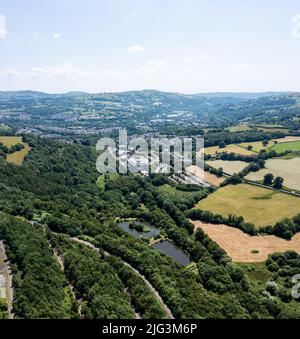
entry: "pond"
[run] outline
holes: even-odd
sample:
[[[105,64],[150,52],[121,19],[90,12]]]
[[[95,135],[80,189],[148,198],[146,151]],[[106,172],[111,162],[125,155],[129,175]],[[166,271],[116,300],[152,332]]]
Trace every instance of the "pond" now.
[[[157,236],[155,235],[159,235],[160,231],[159,229],[149,224],[144,223],[140,222],[134,222],[135,224],[144,226],[147,228],[148,232],[141,232],[131,228],[130,227],[131,222],[125,221],[124,222],[120,222],[118,225],[126,232],[132,236],[139,238],[151,238]]]
[[[180,264],[184,266],[187,266],[191,262],[188,256],[179,248],[169,241],[164,241],[153,245],[152,247],[165,253],[171,257]]]

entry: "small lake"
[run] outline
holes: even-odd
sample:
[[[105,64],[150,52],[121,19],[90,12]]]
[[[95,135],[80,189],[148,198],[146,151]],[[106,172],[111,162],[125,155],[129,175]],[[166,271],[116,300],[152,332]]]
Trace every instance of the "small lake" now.
[[[121,222],[118,224],[124,231],[133,236],[139,238],[151,238],[157,236],[155,235],[159,235],[160,231],[159,229],[149,224],[140,222],[135,222],[135,224],[146,226],[149,230],[149,232],[140,232],[134,229],[131,229],[130,227],[130,223],[132,222],[124,221],[126,222]]]
[[[169,241],[164,241],[153,245],[152,247],[165,253],[169,256],[171,257],[180,264],[184,266],[187,266],[191,262],[188,256],[179,248]]]

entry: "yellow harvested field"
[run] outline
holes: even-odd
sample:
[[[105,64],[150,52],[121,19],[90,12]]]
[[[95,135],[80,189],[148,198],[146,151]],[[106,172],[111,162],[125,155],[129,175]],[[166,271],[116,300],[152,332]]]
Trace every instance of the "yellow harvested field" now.
[[[25,148],[22,150],[18,152],[16,152],[12,154],[7,155],[7,159],[6,159],[8,163],[12,163],[16,165],[22,165],[23,162],[25,157],[30,151],[31,149],[28,144],[23,143],[23,144]]]
[[[254,142],[244,143],[238,144],[242,147],[246,148],[251,145],[253,147],[253,151],[257,153],[258,153],[262,150],[268,150],[269,148],[274,146],[274,141],[269,141],[269,143],[266,147],[264,146],[263,145],[262,141],[257,141],[259,142]]]
[[[248,166],[249,165],[245,162],[239,161],[230,161],[221,160],[217,160],[213,161],[207,161],[206,164],[217,169],[222,168],[223,168],[224,173],[226,173],[232,175],[232,174],[241,172],[242,170]]]
[[[9,147],[13,146],[19,143],[22,143],[22,137],[8,136],[9,137],[5,136],[0,136],[0,143],[1,143],[6,146]]]
[[[205,224],[199,221],[194,221],[193,223],[197,229],[200,228],[230,256],[234,262],[241,263],[257,263],[266,261],[269,255],[276,253],[282,253],[288,251],[294,251],[300,254],[300,233],[296,234],[291,241],[284,240],[275,236],[256,236],[252,237],[238,229],[233,228],[225,225],[219,225]]]
[[[226,129],[227,130],[230,132],[234,133],[246,131],[251,130],[251,129],[252,128],[247,125],[235,125],[237,126],[233,126]]]
[[[241,147],[246,148],[250,145],[253,147],[253,151],[257,153],[258,153],[262,150],[267,150],[271,148],[275,145],[275,141],[280,144],[281,143],[285,143],[297,141],[300,141],[300,137],[296,136],[286,136],[288,137],[273,140],[269,141],[269,143],[265,148],[263,145],[262,141],[246,143],[242,143],[238,145]]]
[[[257,129],[266,133],[273,133],[280,132],[286,134],[290,133],[289,132],[289,130],[288,129],[278,128],[259,128]]]
[[[22,144],[24,145],[24,149],[18,152],[12,153],[14,154],[9,154],[7,155],[6,159],[8,163],[12,163],[16,165],[22,165],[23,162],[25,157],[30,151],[31,149],[28,144],[22,142],[22,137],[8,136],[0,136],[0,143],[10,148],[10,147],[18,144]]]
[[[300,182],[299,178],[300,168],[300,158],[294,158],[292,159],[270,159],[266,161],[265,169],[263,169],[257,172],[253,172],[249,174],[246,178],[253,181],[262,181],[267,173],[273,173],[274,177],[281,176],[284,180],[284,186],[291,189],[300,190]]]
[[[290,218],[300,213],[300,198],[295,197],[290,195],[255,186],[246,184],[235,185],[237,186],[230,185],[219,189],[197,204],[195,208],[198,209],[210,211],[215,214],[219,214],[227,218],[231,214],[238,216],[243,216],[246,222],[253,223],[257,227],[261,227],[269,225],[273,225],[285,218]]]
[[[296,141],[300,141],[300,137],[298,136],[287,136],[287,137],[279,139],[276,139],[277,142],[280,143],[292,142]]]
[[[204,180],[210,184],[214,186],[221,186],[219,185],[225,181],[225,178],[223,177],[218,177],[215,175],[208,172],[205,172]]]
[[[203,175],[203,170],[202,170],[197,166],[191,166],[187,168],[187,171],[191,173],[193,175],[198,177],[202,179],[204,179],[204,181],[212,185],[217,187],[220,186],[221,183],[224,182],[225,178],[223,177],[220,178],[215,175],[208,172],[204,172],[204,178]]]
[[[214,154],[227,152],[228,153],[234,153],[242,155],[253,155],[254,153],[254,152],[247,150],[247,149],[235,144],[230,144],[232,145],[228,145],[224,148],[219,148],[218,146],[212,147],[208,147],[204,149],[204,153],[208,155],[214,155]]]

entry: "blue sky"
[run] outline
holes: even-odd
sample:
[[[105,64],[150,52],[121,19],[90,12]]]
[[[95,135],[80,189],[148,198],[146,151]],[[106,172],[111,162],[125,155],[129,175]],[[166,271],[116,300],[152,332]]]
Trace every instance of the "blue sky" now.
[[[31,89],[52,92],[62,92],[74,90],[97,92],[135,90],[148,88],[189,93],[221,91],[241,91],[300,90],[300,2],[295,0],[249,0],[245,1],[221,0],[69,0],[0,0],[0,90]]]

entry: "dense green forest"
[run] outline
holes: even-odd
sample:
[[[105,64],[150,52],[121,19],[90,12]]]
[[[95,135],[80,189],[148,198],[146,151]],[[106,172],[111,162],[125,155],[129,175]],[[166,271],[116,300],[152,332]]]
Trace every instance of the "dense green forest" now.
[[[110,264],[110,265],[116,269],[120,278],[123,282],[126,287],[129,291],[134,308],[143,319],[168,319],[169,317],[166,313],[162,306],[149,288],[141,277],[135,272],[123,263],[119,257],[111,256],[106,259]]]
[[[90,249],[59,236],[51,236],[51,243],[59,250],[64,259],[65,272],[66,276],[74,288],[78,300],[81,300],[81,314],[86,319],[134,319],[134,315],[130,303],[130,298],[125,292],[125,286],[110,265],[99,257],[96,252]]]
[[[70,318],[74,317],[74,312],[72,302],[69,302],[70,296],[67,288],[66,290],[67,282],[56,261],[43,233],[42,228],[38,228],[28,223],[1,213],[0,230],[0,238],[4,240],[7,245],[8,251],[7,255],[12,266],[14,291],[14,310],[15,318],[25,318],[29,319],[40,318]]]
[[[18,318],[33,318],[78,317],[77,303],[67,286],[72,285],[77,299],[82,301],[82,316],[86,318],[134,318],[134,310],[145,318],[164,318],[165,314],[149,290],[144,290],[144,282],[123,263],[129,264],[148,279],[176,318],[276,318],[295,317],[299,313],[291,311],[299,305],[287,298],[282,298],[282,292],[267,294],[269,280],[258,288],[248,271],[233,263],[223,250],[200,230],[196,232],[184,212],[210,193],[206,190],[184,191],[179,185],[175,194],[165,190],[166,178],[162,176],[143,177],[139,175],[117,176],[112,181],[108,175],[103,187],[99,188],[96,184],[98,177],[95,166],[97,155],[92,147],[67,144],[28,136],[25,141],[33,148],[22,166],[0,163],[0,208],[1,212],[0,236],[8,246],[8,256],[13,268],[13,282],[15,290],[14,313]],[[135,238],[129,235],[118,226],[117,218],[133,218],[151,223],[161,230],[161,236],[171,240],[187,254],[193,263],[187,267],[181,266],[175,260],[150,246],[150,240]],[[266,262],[266,271],[274,266],[280,278],[294,273],[288,262],[275,257],[270,258],[275,262]],[[112,257],[106,258],[81,245],[76,244],[65,236],[86,238],[102,251],[107,251]],[[49,231],[50,243],[59,249],[64,258],[65,272],[61,270],[44,232],[46,227]],[[290,259],[299,262],[299,256],[293,252]],[[283,280],[277,277],[278,285],[284,284]],[[290,290],[290,286],[285,288],[285,293]]]
[[[0,297],[0,320],[3,319],[7,319],[9,318],[7,306],[7,303],[5,299],[1,299]]]

